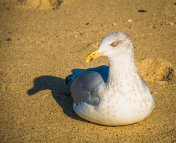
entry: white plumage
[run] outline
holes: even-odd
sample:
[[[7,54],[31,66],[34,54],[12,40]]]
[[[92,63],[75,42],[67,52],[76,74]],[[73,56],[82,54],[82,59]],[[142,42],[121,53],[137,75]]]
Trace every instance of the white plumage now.
[[[117,125],[125,125],[134,123],[142,120],[148,116],[151,113],[155,106],[154,99],[151,95],[149,89],[147,85],[141,78],[138,73],[137,69],[134,62],[133,46],[129,36],[122,32],[115,32],[111,33],[103,38],[97,51],[89,55],[87,59],[87,62],[91,61],[100,56],[104,56],[108,57],[109,62],[109,66],[102,66],[94,68],[83,70],[79,69],[79,75],[78,73],[73,76],[69,76],[68,83],[69,89],[74,100],[73,107],[75,112],[81,117],[87,120],[98,124],[114,126]],[[77,69],[72,72],[76,73]]]

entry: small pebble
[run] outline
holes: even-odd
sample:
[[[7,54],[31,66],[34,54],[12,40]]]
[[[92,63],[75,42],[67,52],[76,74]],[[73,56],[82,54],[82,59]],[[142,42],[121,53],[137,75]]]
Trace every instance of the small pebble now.
[[[172,22],[165,22],[167,26],[168,25],[174,25],[174,23]]]
[[[173,22],[169,22],[169,25],[174,25],[174,23]]]
[[[89,22],[88,22],[84,25],[89,25]]]
[[[80,31],[80,35],[83,35],[85,33],[82,31]]]
[[[148,12],[146,10],[142,9],[140,10],[137,11],[139,12]]]
[[[11,38],[7,38],[6,41],[11,41],[12,39]]]
[[[113,26],[117,25],[115,24],[117,23],[112,23]]]
[[[132,19],[128,19],[129,24],[130,23],[133,22]]]

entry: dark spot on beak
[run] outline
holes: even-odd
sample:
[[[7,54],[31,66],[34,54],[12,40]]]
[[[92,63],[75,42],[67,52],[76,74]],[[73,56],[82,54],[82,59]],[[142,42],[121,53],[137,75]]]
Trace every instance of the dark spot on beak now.
[[[92,59],[91,57],[90,62],[93,61],[93,57]]]

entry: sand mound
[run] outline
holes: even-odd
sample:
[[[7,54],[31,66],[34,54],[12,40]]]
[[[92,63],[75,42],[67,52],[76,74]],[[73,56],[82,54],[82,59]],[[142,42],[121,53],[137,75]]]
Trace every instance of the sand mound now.
[[[26,1],[24,2],[35,8],[44,9],[57,9],[55,8],[59,7],[59,5],[64,1],[62,0],[20,0],[22,1]]]
[[[155,82],[156,81],[170,81],[172,79],[174,72],[174,71],[170,63],[166,61],[161,60],[147,59],[149,58],[145,59],[144,60],[139,62],[138,60],[136,63],[137,67],[139,71],[139,73],[145,81]]]
[[[4,5],[8,8],[16,7],[17,8],[30,8],[41,9],[45,10],[43,9],[55,9],[59,7],[63,1],[64,0],[7,0],[3,2],[3,6]]]

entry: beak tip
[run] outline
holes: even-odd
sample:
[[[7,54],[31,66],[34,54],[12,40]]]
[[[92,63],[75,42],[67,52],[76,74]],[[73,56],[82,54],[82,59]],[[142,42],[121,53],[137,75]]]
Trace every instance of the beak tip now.
[[[86,58],[86,63],[88,63],[94,61],[94,59],[95,59],[104,53],[100,53],[96,51],[92,53]]]

